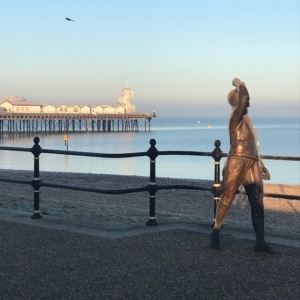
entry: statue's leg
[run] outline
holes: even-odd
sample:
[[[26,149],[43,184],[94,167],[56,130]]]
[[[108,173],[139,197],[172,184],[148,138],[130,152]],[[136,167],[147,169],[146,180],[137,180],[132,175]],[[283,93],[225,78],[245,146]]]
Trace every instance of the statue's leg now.
[[[254,162],[251,167],[247,172],[244,178],[243,183],[246,193],[247,193],[251,208],[251,213],[252,223],[254,230],[256,238],[255,251],[258,252],[264,252],[274,254],[278,252],[273,251],[269,245],[265,242],[264,225],[264,215],[263,192],[263,184],[262,177],[258,162]]]
[[[214,226],[211,235],[210,240],[210,244],[211,248],[218,249],[220,248],[220,231],[222,224],[224,221],[230,207],[235,197],[237,190],[241,183],[241,179],[244,175],[247,169],[247,163],[245,166],[245,160],[231,157],[226,161],[223,171],[222,192],[222,196],[217,208],[216,213]]]
[[[227,197],[223,195],[219,203],[217,208],[214,226],[210,237],[210,247],[215,249],[219,249],[221,248],[220,239],[220,230],[223,222],[231,205],[233,199],[231,197]]]

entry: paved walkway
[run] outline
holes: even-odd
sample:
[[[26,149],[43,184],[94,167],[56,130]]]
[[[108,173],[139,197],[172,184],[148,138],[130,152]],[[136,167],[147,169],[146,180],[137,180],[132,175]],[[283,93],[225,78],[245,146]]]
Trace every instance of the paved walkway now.
[[[47,216],[40,220],[31,220],[29,213],[0,209],[1,246],[0,255],[0,290],[1,300],[27,299],[300,299],[300,267],[299,263],[300,251],[299,235],[288,235],[283,232],[267,232],[267,239],[280,254],[272,255],[251,252],[254,244],[252,230],[248,228],[236,228],[226,225],[222,231],[222,250],[213,250],[208,247],[209,233],[211,229],[209,222],[200,222],[175,219],[160,220],[158,227],[147,227],[143,224],[126,225],[101,224],[97,226],[90,226],[86,223]]]

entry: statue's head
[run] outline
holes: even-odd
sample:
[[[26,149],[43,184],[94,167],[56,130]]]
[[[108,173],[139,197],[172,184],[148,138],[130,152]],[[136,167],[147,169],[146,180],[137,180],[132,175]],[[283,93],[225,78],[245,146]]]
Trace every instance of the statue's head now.
[[[233,108],[237,107],[238,101],[238,91],[235,89],[233,89],[233,90],[229,92],[228,97],[228,101],[229,103],[232,107]]]

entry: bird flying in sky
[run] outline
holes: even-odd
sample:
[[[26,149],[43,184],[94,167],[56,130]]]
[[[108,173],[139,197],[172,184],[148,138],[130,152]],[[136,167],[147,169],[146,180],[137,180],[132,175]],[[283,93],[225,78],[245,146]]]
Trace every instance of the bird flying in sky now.
[[[75,22],[75,21],[69,18],[66,18],[67,21],[70,21]]]

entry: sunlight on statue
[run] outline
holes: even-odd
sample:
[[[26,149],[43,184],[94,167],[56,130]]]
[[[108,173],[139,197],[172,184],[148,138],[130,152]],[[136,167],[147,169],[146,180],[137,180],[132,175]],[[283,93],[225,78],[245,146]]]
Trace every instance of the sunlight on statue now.
[[[220,229],[240,185],[244,187],[250,203],[252,222],[256,237],[255,252],[264,252],[272,254],[276,254],[265,241],[264,234],[264,216],[263,193],[263,178],[269,179],[270,175],[260,158],[258,150],[258,137],[248,113],[248,107],[250,107],[250,98],[248,90],[244,82],[237,78],[234,78],[232,84],[236,87],[228,95],[228,101],[232,108],[232,111],[229,120],[230,149],[223,169],[222,196],[217,208],[214,226],[211,234],[210,247],[216,249],[221,249],[220,238]]]

